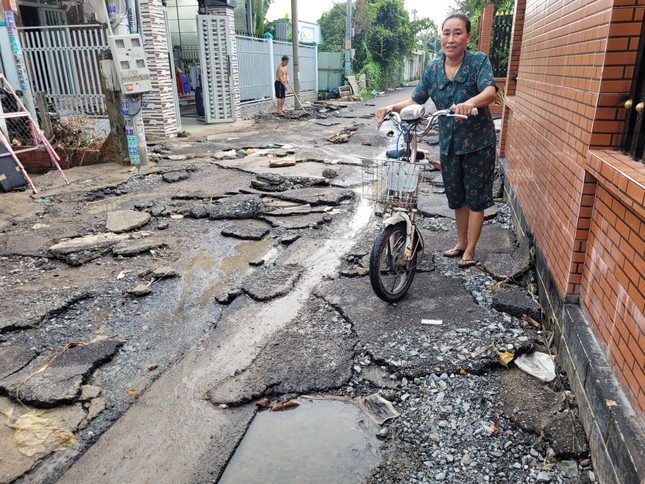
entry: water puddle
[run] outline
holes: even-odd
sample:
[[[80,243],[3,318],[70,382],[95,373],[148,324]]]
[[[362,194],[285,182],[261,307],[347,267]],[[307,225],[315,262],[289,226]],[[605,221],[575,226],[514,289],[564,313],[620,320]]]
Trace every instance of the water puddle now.
[[[228,275],[237,274],[243,275],[249,272],[252,268],[249,264],[249,262],[263,258],[269,253],[274,241],[270,240],[251,241],[238,244],[235,248],[235,255],[223,258],[221,262],[221,268],[224,273]]]
[[[322,400],[311,401],[303,400],[296,409],[280,412],[263,411],[257,415],[224,472],[219,484],[256,483],[351,483],[362,482],[380,463],[380,444],[375,435],[379,429],[367,415],[351,403]]]

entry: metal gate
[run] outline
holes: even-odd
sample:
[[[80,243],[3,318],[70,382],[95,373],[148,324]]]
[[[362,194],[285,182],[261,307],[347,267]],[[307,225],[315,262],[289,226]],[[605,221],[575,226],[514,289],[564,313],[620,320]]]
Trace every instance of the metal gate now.
[[[203,97],[205,116],[205,122],[210,123],[232,122],[236,119],[233,84],[233,75],[231,63],[231,42],[228,16],[198,15],[197,18],[201,73],[201,82],[203,89]]]
[[[513,20],[514,16],[513,12],[506,12],[502,11],[496,13],[493,21],[492,32],[490,47],[490,58],[495,77],[506,77],[508,65],[510,44]]]
[[[102,51],[109,48],[105,28],[99,25],[76,25],[78,26],[32,27],[19,28],[20,39],[34,93],[44,92],[48,102],[60,114],[76,116],[104,116],[106,112],[104,97],[101,86],[98,54]]]
[[[640,37],[639,46],[630,95],[630,99],[625,103],[626,115],[625,126],[622,139],[621,150],[623,153],[628,154],[635,160],[643,162],[643,156],[645,149],[645,42],[645,23],[643,23]]]

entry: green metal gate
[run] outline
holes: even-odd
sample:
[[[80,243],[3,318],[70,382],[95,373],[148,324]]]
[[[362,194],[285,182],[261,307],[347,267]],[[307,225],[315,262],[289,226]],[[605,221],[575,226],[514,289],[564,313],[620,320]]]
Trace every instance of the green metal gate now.
[[[343,85],[344,61],[344,53],[328,52],[318,52],[318,72],[319,76],[318,89],[320,91],[329,91],[331,88]]]

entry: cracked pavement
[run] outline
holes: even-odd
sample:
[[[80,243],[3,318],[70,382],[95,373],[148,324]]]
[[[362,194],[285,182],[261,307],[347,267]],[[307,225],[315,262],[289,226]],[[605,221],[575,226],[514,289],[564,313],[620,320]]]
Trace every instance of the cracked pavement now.
[[[0,286],[6,295],[0,337],[0,409],[15,405],[15,386],[74,341],[110,346],[80,369],[61,361],[46,370],[75,384],[47,398],[34,397],[25,403],[83,414],[72,430],[79,443],[64,450],[43,452],[28,459],[14,450],[0,458],[1,482],[217,482],[261,407],[255,404],[266,398],[271,405],[310,395],[351,400],[377,393],[392,403],[401,415],[378,428],[377,464],[366,470],[367,482],[592,482],[595,478],[574,401],[562,373],[549,385],[498,361],[497,352],[505,349],[518,355],[538,349],[548,352],[550,334],[539,325],[540,310],[530,295],[533,285],[529,243],[516,240],[503,200],[489,211],[478,253],[481,267],[463,270],[439,254],[453,243],[456,231],[437,172],[430,172],[419,203],[426,251],[408,296],[394,306],[374,296],[365,270],[378,221],[360,195],[360,159],[380,156],[393,141],[377,131],[367,116],[380,106],[410,94],[402,89],[365,103],[339,103],[291,120],[262,116],[238,129],[155,146],[156,168],[146,175],[111,166],[67,170],[73,184],[65,188],[51,173],[35,180],[48,204],[37,203],[28,193],[4,194],[0,227]],[[346,127],[353,133],[345,145],[326,141]],[[257,458],[258,483],[271,454]],[[273,168],[270,163],[287,155],[296,162]],[[160,267],[173,272],[173,277],[153,276]],[[284,462],[286,468],[306,463]],[[442,324],[421,324],[429,318]],[[346,482],[355,482],[349,469]],[[46,394],[56,386],[40,388]]]

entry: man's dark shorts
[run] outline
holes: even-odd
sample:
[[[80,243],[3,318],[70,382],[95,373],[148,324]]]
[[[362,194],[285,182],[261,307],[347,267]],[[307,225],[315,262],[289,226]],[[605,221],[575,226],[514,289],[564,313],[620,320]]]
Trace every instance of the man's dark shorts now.
[[[286,91],[285,87],[281,82],[277,81],[276,80],[274,84],[275,90],[275,97],[279,99],[284,99],[286,96]]]

